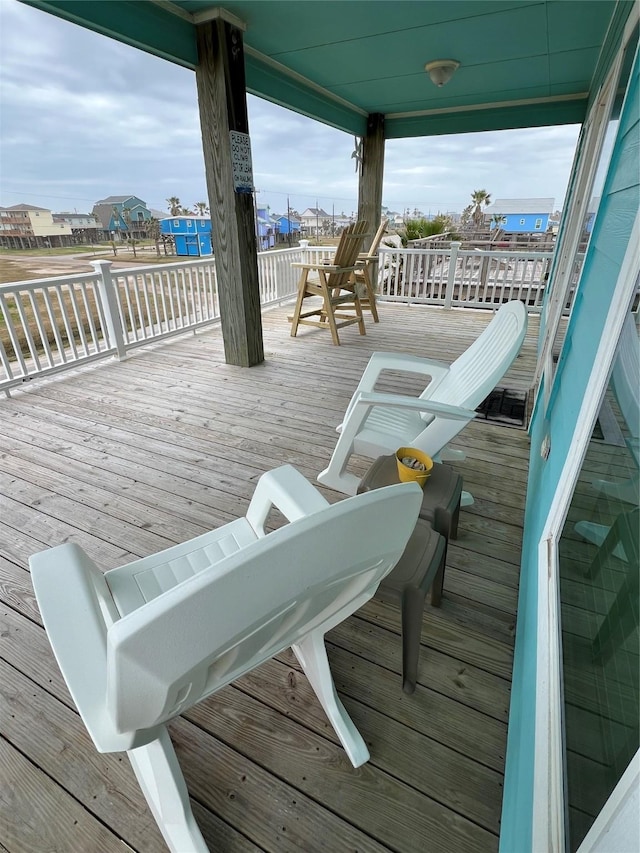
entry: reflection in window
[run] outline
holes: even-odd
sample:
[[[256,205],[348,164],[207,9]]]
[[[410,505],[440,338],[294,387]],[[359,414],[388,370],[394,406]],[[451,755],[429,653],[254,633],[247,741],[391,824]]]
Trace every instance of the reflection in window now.
[[[639,747],[639,583],[640,573],[639,548],[640,434],[640,348],[637,314],[630,313],[625,321],[608,389],[588,448],[559,545],[566,760],[566,786],[568,806],[568,850],[576,850]]]

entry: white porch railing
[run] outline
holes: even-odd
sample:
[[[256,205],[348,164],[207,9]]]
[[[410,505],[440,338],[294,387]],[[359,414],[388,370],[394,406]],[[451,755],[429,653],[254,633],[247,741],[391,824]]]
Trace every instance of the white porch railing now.
[[[553,256],[552,252],[488,250],[460,250],[460,243],[453,242],[448,249],[409,249],[381,248],[378,281],[378,297],[383,300],[436,305],[447,307],[492,307],[505,301],[519,300],[524,302],[529,311],[540,311]]]
[[[11,388],[40,375],[46,375],[109,356],[125,357],[129,349],[220,321],[215,258],[204,258],[163,265],[151,265],[115,270],[110,261],[93,261],[95,272],[0,285],[0,390],[8,394]],[[446,249],[380,249],[378,288],[380,300],[437,305],[487,308],[511,299],[523,300],[530,311],[539,311],[553,253],[489,251],[460,251],[458,243]],[[261,305],[268,306],[295,297],[300,272],[290,265],[295,261],[317,262],[334,255],[336,247],[301,247],[258,253],[258,269]]]
[[[215,262],[213,257],[163,265],[150,265],[124,269],[113,269],[111,261],[93,261],[95,272],[0,285],[0,389],[8,394],[10,389],[37,376],[50,374],[112,355],[124,358],[129,350],[147,343],[218,322],[220,317]],[[261,305],[267,306],[292,298],[297,291],[298,271],[291,267],[292,261],[303,261],[303,249],[297,247],[257,254]]]

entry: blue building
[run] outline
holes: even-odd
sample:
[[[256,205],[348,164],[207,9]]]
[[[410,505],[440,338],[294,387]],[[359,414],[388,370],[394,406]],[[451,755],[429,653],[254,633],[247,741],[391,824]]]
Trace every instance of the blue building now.
[[[553,212],[555,198],[534,198],[532,199],[498,199],[483,211],[485,221],[489,221],[491,230],[495,229],[498,225],[506,233],[545,233],[548,228],[550,218]],[[501,222],[497,223],[497,217],[501,217]]]
[[[161,234],[173,236],[176,254],[180,256],[207,256],[213,254],[211,234],[212,230],[210,217],[192,216],[175,216],[164,218],[160,221],[160,230]]]
[[[276,238],[278,231],[276,220],[270,214],[268,206],[263,208],[257,208],[256,213],[256,231],[258,251],[266,250],[275,246]]]
[[[135,196],[129,195],[110,196],[95,203],[92,213],[100,223],[106,239],[116,239],[137,238],[146,236],[146,231],[152,216],[144,201]]]
[[[298,237],[301,229],[301,222],[295,217],[284,215],[274,217],[279,234],[286,235],[290,234],[296,238]]]

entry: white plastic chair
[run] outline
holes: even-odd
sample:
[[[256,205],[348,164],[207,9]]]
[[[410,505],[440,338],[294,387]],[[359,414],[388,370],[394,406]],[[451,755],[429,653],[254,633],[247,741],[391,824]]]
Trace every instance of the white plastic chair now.
[[[392,486],[331,505],[292,466],[284,466],[261,477],[246,516],[188,542],[103,574],[77,545],[66,544],[35,555],[29,560],[35,593],[54,653],[85,725],[99,752],[127,751],[139,783],[170,850],[183,853],[208,850],[191,811],[187,789],[165,723],[291,645],[354,767],[368,761],[368,749],[336,694],[324,646],[324,634],[364,604],[399,559],[416,524],[422,494],[416,483]],[[264,525],[273,505],[291,522],[266,535]]]
[[[371,458],[395,452],[401,446],[415,447],[436,458],[447,444],[475,417],[475,409],[497,385],[520,351],[527,330],[527,312],[523,302],[513,301],[503,305],[476,341],[451,365],[429,359],[407,356],[400,353],[373,353],[347,408],[343,422],[338,428],[340,435],[328,466],[318,476],[318,482],[347,494],[355,494],[360,480],[346,469],[351,455],[356,454]],[[382,372],[387,370],[407,372],[430,377],[430,382],[419,397],[406,396],[374,391],[375,386]],[[474,501],[469,494],[464,492],[463,505]]]

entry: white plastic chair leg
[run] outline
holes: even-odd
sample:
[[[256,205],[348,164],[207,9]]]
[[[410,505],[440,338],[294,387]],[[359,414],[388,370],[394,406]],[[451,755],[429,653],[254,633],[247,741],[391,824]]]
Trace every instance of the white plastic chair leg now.
[[[461,497],[460,506],[465,507],[472,506],[474,503],[474,499],[471,493],[463,490],[461,493]]]
[[[130,750],[127,753],[138,781],[152,813],[161,831],[169,850],[173,853],[210,853],[193,815],[186,785],[174,748],[167,730],[164,726],[160,737],[147,745]]]
[[[370,754],[364,741],[337,695],[329,665],[323,635],[314,631],[298,643],[293,645],[292,648],[349,758],[355,768],[369,760]]]
[[[466,453],[461,450],[448,447],[444,447],[438,454],[438,461],[464,461],[466,458]]]
[[[614,482],[601,479],[592,480],[592,486],[597,490],[614,499],[637,505],[638,499],[640,492],[640,478],[637,476],[626,481],[618,482]]]
[[[327,468],[320,472],[317,477],[317,481],[344,494],[351,496],[356,496],[360,479],[346,470],[350,458],[353,452],[354,440],[361,425],[364,421],[371,407],[367,406],[354,406],[354,411],[350,418],[343,421],[344,427],[341,431]]]

